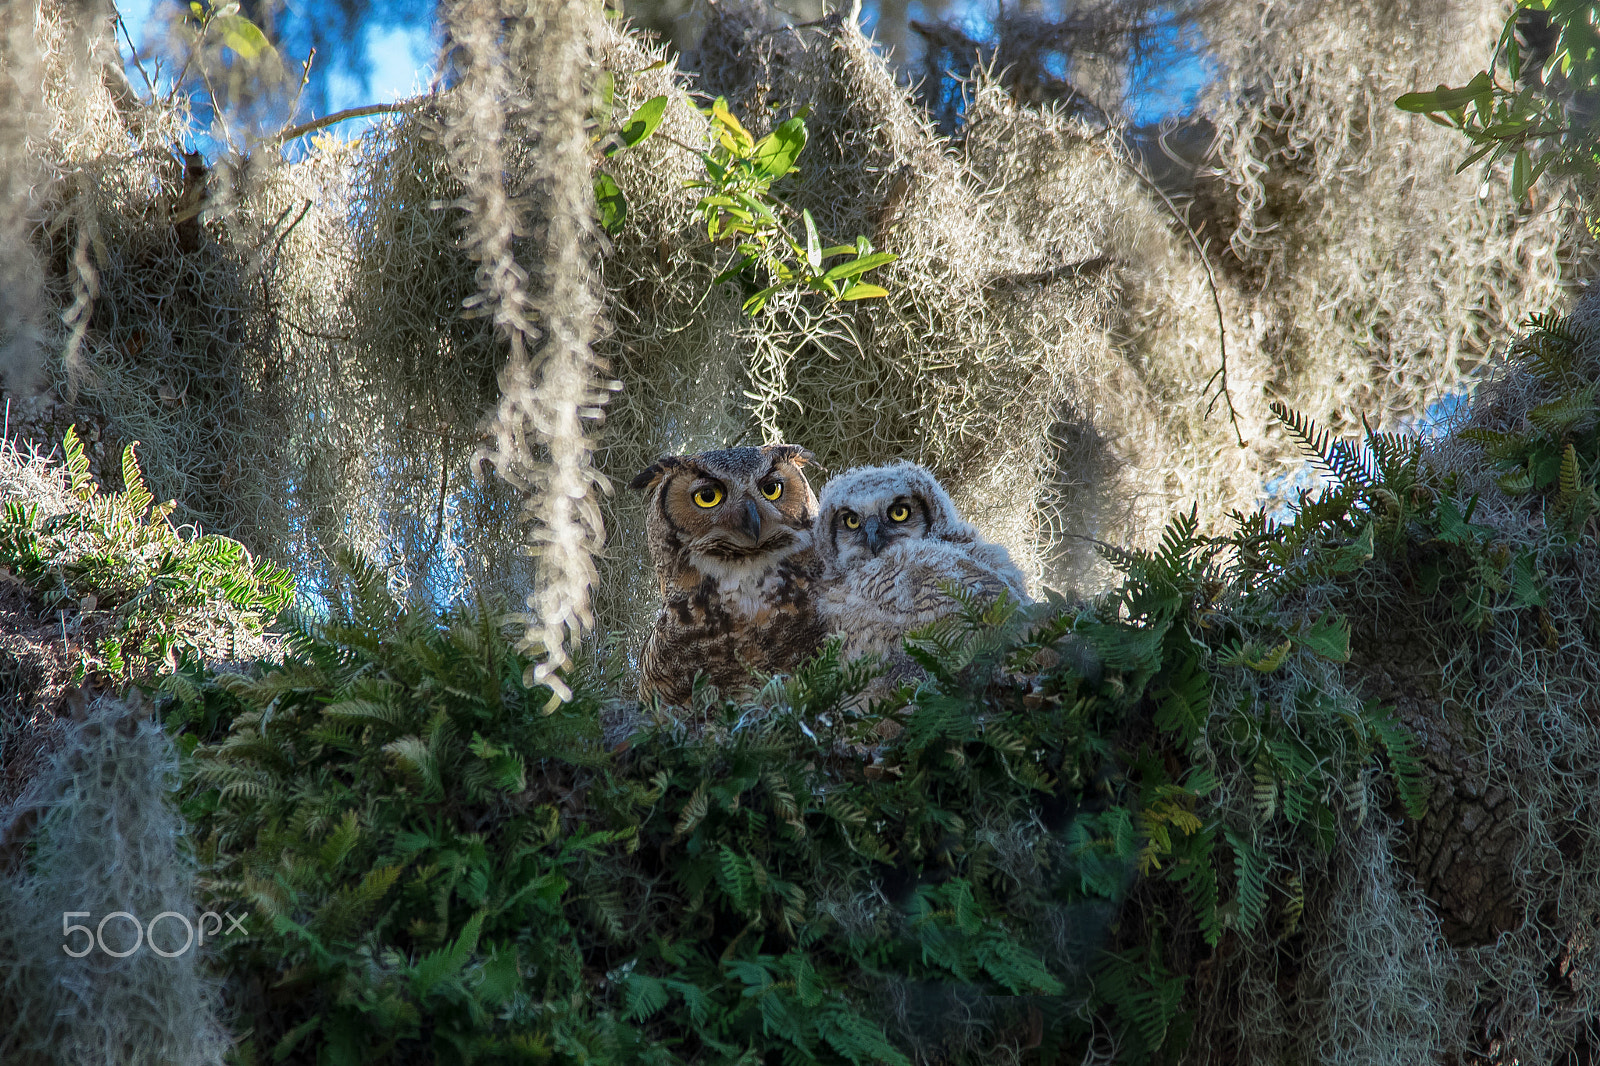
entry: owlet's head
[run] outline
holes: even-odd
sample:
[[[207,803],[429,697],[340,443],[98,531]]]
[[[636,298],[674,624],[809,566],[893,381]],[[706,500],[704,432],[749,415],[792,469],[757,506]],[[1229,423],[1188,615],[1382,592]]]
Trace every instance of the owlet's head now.
[[[647,491],[647,522],[652,550],[661,565],[662,554],[683,559],[702,570],[722,572],[751,563],[770,564],[809,546],[818,501],[800,468],[813,458],[812,453],[796,445],[780,444],[709,451],[693,455],[664,457],[633,478],[630,488]]]
[[[827,482],[820,500],[816,531],[818,552],[833,571],[844,571],[869,561],[893,544],[916,539],[931,539],[972,544],[977,538],[976,528],[961,518],[947,492],[926,468],[903,460],[892,465],[855,468]]]

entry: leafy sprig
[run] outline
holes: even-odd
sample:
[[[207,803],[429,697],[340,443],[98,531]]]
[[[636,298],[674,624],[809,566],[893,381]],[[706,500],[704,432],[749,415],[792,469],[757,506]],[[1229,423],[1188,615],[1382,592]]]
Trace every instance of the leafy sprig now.
[[[1511,158],[1511,192],[1521,202],[1546,172],[1595,176],[1598,163],[1595,146],[1600,129],[1600,117],[1587,102],[1600,84],[1600,6],[1592,0],[1519,0],[1506,21],[1488,66],[1463,85],[1409,93],[1397,98],[1396,106],[1463,133],[1475,147],[1456,169],[1461,172],[1481,160],[1487,169],[1507,157]],[[1518,34],[1528,20],[1547,20],[1554,45],[1540,67],[1530,67]]]
[[[863,275],[898,260],[897,254],[877,251],[867,237],[858,235],[852,244],[828,245],[807,208],[797,212],[772,187],[794,172],[807,140],[804,108],[758,140],[729,109],[725,99],[718,97],[703,111],[711,144],[709,150],[692,149],[701,161],[706,177],[689,181],[687,187],[704,190],[695,207],[706,226],[706,241],[713,245],[727,243],[733,246],[729,262],[713,279],[713,285],[735,282],[745,291],[744,312],[759,313],[775,295],[788,289],[803,288],[837,302],[886,297],[888,289],[863,280]],[[595,136],[605,158],[641,143],[660,127],[669,98],[663,95],[644,102],[619,129]],[[627,199],[612,175],[598,170],[593,184],[602,227],[615,236],[627,222]]]

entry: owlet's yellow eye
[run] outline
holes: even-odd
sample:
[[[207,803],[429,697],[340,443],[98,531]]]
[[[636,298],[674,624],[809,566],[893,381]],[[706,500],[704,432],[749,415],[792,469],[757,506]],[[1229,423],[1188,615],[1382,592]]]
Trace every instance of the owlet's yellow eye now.
[[[694,494],[693,499],[697,506],[704,508],[714,507],[722,501],[723,493],[721,489],[716,487],[706,487],[699,490]]]
[[[781,497],[783,490],[783,483],[780,481],[775,481],[767,485],[762,486],[761,490],[764,497],[771,501],[775,501]]]
[[[888,516],[892,522],[904,522],[909,518],[910,514],[909,509],[904,505],[893,505],[888,512]]]
[[[847,513],[843,515],[843,523],[847,529],[855,530],[860,527],[861,522],[858,516],[853,513]]]

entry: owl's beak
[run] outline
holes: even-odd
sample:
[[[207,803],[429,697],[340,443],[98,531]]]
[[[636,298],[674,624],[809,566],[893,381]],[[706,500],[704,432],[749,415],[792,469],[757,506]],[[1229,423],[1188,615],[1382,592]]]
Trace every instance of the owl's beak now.
[[[761,516],[756,504],[748,499],[745,503],[743,521],[740,528],[750,537],[752,541],[759,542],[761,527]]]
[[[867,517],[863,523],[863,528],[867,545],[874,555],[878,554],[888,542],[887,538],[883,535],[880,520],[875,517]]]

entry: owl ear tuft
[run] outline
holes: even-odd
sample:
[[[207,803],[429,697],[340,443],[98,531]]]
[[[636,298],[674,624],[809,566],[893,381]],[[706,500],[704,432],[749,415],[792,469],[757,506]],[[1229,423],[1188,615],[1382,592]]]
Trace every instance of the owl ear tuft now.
[[[820,463],[816,463],[814,454],[809,450],[797,445],[788,444],[768,445],[764,450],[776,459],[787,459],[797,466],[804,466],[809,463],[814,465],[821,472],[826,475],[827,471]]]
[[[665,456],[636,475],[629,483],[629,488],[633,490],[645,490],[651,488],[663,478],[668,471],[681,464],[681,456]]]

